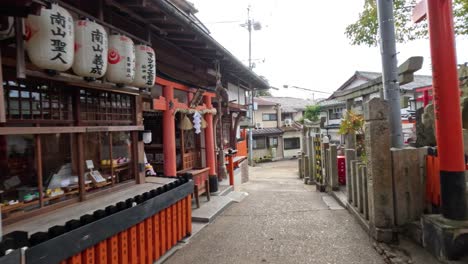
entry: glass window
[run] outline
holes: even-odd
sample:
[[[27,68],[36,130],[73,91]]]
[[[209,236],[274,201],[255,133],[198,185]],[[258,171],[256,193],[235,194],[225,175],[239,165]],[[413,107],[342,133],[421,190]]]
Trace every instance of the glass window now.
[[[254,138],[253,141],[253,149],[265,149],[266,147],[266,139],[265,137],[262,137],[258,138]]]
[[[269,113],[271,114],[263,114],[262,116],[262,120],[265,121],[276,121],[277,119],[277,114],[273,114]]]
[[[283,121],[287,119],[293,119],[292,113],[282,113],[282,119]]]
[[[278,138],[276,137],[269,137],[268,146],[270,148],[274,148],[278,147]]]
[[[114,184],[125,182],[134,179],[134,176],[131,169],[131,153],[132,144],[129,132],[101,132],[97,133],[86,133],[84,137],[85,180],[86,190],[93,190],[105,187]],[[91,164],[94,168],[91,170],[88,168]]]
[[[296,137],[298,138],[284,138],[284,149],[288,150],[291,149],[300,149],[300,138]]]
[[[72,92],[61,87],[51,86],[33,78],[27,80],[20,84],[14,81],[10,81],[4,82],[5,93],[6,111],[8,122],[15,123],[16,120],[36,120],[45,121],[51,123],[71,123],[73,114],[72,103]]]
[[[133,174],[131,163],[132,155],[132,143],[131,139],[130,132],[112,132],[112,156],[114,163],[114,172],[116,179],[117,183],[119,183],[135,179],[135,177]]]
[[[36,169],[35,142],[33,135],[10,135],[8,136],[0,136],[0,184],[2,208],[2,217],[7,217],[18,212],[25,211],[39,207],[38,198],[39,200],[39,193]]]
[[[42,155],[42,172],[44,196],[44,205],[49,205],[71,198],[78,196],[79,192],[77,165],[76,161],[77,157],[76,154],[75,136],[72,134],[48,134],[44,135],[41,135]]]

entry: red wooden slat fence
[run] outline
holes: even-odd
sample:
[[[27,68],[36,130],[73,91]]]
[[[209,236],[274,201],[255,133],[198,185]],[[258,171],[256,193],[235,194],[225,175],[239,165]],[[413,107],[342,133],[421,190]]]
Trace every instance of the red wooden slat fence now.
[[[190,195],[185,198],[172,205],[140,223],[101,242],[68,259],[61,262],[61,264],[133,264],[153,263],[162,257],[161,256],[185,237],[191,234],[191,209],[192,203]]]

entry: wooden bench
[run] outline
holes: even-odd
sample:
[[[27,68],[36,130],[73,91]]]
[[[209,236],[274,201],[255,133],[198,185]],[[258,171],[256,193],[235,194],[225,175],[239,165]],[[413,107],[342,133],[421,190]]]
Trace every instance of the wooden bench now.
[[[199,196],[204,193],[206,193],[207,199],[209,202],[210,200],[209,177],[209,168],[194,168],[190,169],[187,169],[176,172],[178,176],[182,176],[189,175],[192,179],[194,183],[194,196],[196,203],[198,209],[200,206],[199,200]]]

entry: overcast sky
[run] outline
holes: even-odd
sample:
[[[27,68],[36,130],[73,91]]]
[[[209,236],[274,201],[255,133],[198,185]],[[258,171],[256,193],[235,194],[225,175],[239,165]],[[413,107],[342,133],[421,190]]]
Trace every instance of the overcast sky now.
[[[273,94],[277,96],[312,97],[312,93],[294,89],[282,89],[283,85],[297,86],[331,93],[352,76],[356,70],[381,72],[381,61],[379,47],[351,46],[344,33],[346,26],[357,20],[359,13],[362,9],[364,0],[330,0],[326,1],[284,0],[191,0],[199,11],[197,15],[210,30],[213,37],[246,64],[248,64],[248,31],[239,25],[247,21],[247,7],[251,4],[251,17],[262,24],[262,30],[253,32],[252,43],[252,57],[256,66],[254,70],[257,74],[265,76],[269,81],[271,86],[282,88],[278,91],[272,90]],[[397,45],[399,65],[411,56],[424,56],[424,68],[417,74],[431,74],[430,61],[430,52],[428,40],[419,40],[413,42]],[[468,47],[468,41],[466,37],[457,39],[458,63],[468,62],[468,49],[461,50],[461,47]],[[323,94],[315,93],[315,98],[327,96]]]

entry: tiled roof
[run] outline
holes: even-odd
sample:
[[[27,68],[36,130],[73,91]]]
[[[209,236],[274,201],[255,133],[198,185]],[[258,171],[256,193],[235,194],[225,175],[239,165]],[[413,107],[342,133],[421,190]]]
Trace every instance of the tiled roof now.
[[[288,97],[279,97],[265,96],[260,98],[281,105],[281,108],[283,113],[289,113],[300,112],[305,110],[307,106],[316,104],[316,101],[305,99],[296,98]]]
[[[401,86],[402,89],[407,90],[413,90],[419,88],[425,87],[432,86],[432,76],[426,75],[414,75],[414,81],[412,82]]]
[[[339,105],[345,105],[345,102],[343,101],[338,100],[334,99],[330,99],[328,100],[324,100],[319,103],[320,106],[323,107]]]
[[[271,135],[283,134],[283,131],[281,129],[274,127],[276,128],[268,128],[256,129],[252,130],[252,135],[254,136]]]
[[[254,97],[254,101],[258,104],[256,105],[263,106],[273,106],[277,105],[277,103],[270,101],[260,97],[256,97],[255,99]]]

